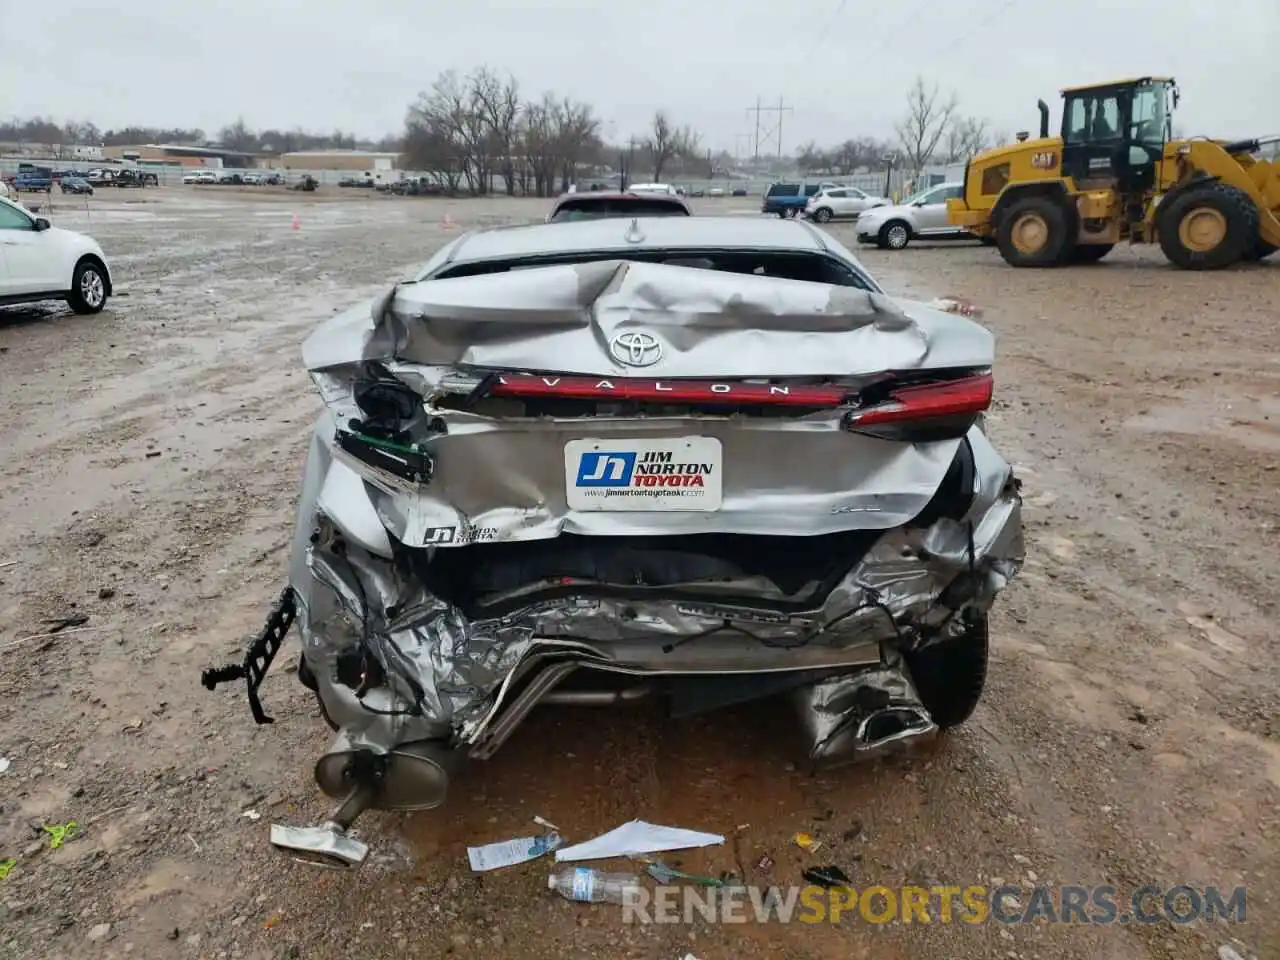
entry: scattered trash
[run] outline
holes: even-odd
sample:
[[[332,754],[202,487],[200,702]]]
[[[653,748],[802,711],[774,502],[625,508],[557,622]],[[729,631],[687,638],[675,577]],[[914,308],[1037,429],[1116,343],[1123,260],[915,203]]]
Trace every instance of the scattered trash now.
[[[11,858],[1,861],[0,862],[0,881],[6,879],[9,874],[17,865],[17,860]]]
[[[564,841],[556,832],[535,837],[527,837],[497,842],[476,847],[468,847],[467,851],[471,869],[478,872],[486,871],[530,861],[560,847]]]
[[[532,819],[534,823],[544,827],[553,832],[560,833],[560,828],[540,816],[535,815]]]
[[[256,822],[261,819],[261,815],[257,810],[249,809],[242,812],[241,816],[251,821]]]
[[[190,832],[186,834],[187,839],[191,842],[196,853],[201,853],[201,847],[195,839]]]
[[[300,230],[301,225],[299,215],[293,212],[291,220],[291,229],[295,231]]]
[[[591,868],[578,867],[565,870],[548,876],[548,889],[556,891],[567,899],[583,902],[604,902],[623,904],[629,893],[642,889],[641,879],[638,875],[626,873],[608,873]]]
[[[276,913],[265,920],[263,925],[264,929],[270,929],[276,926],[282,919],[282,914]]]
[[[982,316],[982,309],[969,300],[957,297],[936,298],[927,305],[932,308],[973,318]]]
[[[724,885],[723,880],[710,877],[687,873],[671,867],[660,861],[639,858],[646,864],[646,871],[654,880],[660,884],[666,885],[677,879],[686,880],[702,886],[715,887],[720,887]]]
[[[8,771],[11,766],[11,762],[8,758],[0,757],[0,775],[2,775]]]
[[[16,560],[12,560],[10,561],[0,562],[0,569],[11,567],[16,565],[20,562]]]
[[[840,867],[833,865],[827,866],[811,867],[803,871],[802,877],[810,883],[828,888],[837,887],[847,887],[853,883]]]
[[[1242,955],[1229,945],[1220,945],[1217,951],[1218,960],[1246,960]]]
[[[822,841],[816,839],[807,833],[799,832],[794,835],[793,840],[796,845],[805,850],[811,852],[815,852],[823,846]]]
[[[775,864],[775,862],[769,855],[765,854],[759,860],[756,865],[757,870],[768,872]]]
[[[724,836],[680,828],[656,825],[638,820],[633,820],[605,834],[574,846],[556,850],[556,862],[597,859],[653,853],[723,844],[725,840]]]
[[[149,450],[145,452],[145,458],[153,458],[158,457],[162,455],[162,450]]]
[[[50,849],[58,849],[75,834],[78,825],[74,820],[65,824],[43,825],[42,830],[51,836]]]

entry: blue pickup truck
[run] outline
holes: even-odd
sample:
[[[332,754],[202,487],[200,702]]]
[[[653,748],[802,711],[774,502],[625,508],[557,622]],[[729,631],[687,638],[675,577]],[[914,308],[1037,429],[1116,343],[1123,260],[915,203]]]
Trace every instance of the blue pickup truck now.
[[[762,213],[774,215],[785,218],[794,218],[804,211],[808,200],[822,189],[829,187],[837,187],[834,183],[824,182],[813,184],[807,184],[795,182],[779,182],[770,185],[764,196],[761,209]]]
[[[52,188],[53,182],[52,176],[39,173],[20,173],[13,179],[13,188],[19,192],[47,192]]]

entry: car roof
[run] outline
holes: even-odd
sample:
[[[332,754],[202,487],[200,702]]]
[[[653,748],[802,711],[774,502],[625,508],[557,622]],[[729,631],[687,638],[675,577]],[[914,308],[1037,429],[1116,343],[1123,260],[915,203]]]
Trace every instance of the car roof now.
[[[660,202],[664,201],[676,204],[682,203],[679,197],[672,195],[660,195],[656,197],[640,194],[629,190],[627,191],[585,191],[563,194],[557,200],[557,204],[585,199],[615,200],[622,199],[631,199],[640,200],[647,204],[652,202],[656,199]]]
[[[447,262],[458,263],[610,250],[733,249],[820,253],[829,251],[820,231],[801,221],[743,217],[677,217],[629,218],[625,217],[499,227],[469,233],[457,239]],[[642,239],[638,242],[627,239],[633,223],[638,223]]]

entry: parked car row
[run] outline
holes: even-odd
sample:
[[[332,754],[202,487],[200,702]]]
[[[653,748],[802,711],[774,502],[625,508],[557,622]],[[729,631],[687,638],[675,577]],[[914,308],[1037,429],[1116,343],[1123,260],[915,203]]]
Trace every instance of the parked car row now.
[[[283,177],[276,173],[264,173],[227,170],[218,171],[212,170],[202,170],[185,173],[182,178],[182,184],[251,185],[280,185],[284,183]]]

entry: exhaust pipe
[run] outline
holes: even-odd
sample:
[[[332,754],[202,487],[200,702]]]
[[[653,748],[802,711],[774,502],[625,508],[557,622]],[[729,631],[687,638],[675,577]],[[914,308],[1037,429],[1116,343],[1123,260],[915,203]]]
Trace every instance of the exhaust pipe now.
[[[810,759],[815,761],[844,756],[862,760],[902,751],[934,736],[938,728],[920,700],[906,669],[900,662],[832,677],[796,691],[795,697],[802,722],[811,738]]]
[[[367,809],[390,811],[415,811],[437,808],[445,802],[449,777],[458,756],[443,741],[418,741],[398,746],[382,755],[365,748],[355,748],[344,731],[316,764],[315,778],[323,793],[340,801],[338,807],[324,823],[310,828],[273,824],[269,835],[272,845],[299,862],[336,869],[359,867],[368,856],[369,846],[349,835],[351,825]]]
[[[1050,113],[1048,105],[1041,99],[1037,101],[1037,105],[1040,115],[1040,138],[1047,138],[1049,135],[1049,123]]]

